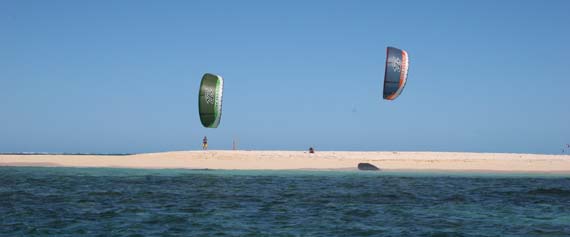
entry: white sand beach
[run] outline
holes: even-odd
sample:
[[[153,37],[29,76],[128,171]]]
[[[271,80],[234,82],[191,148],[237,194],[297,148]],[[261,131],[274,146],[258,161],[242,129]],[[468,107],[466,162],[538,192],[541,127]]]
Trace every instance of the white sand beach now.
[[[301,151],[215,151],[185,151],[141,154],[122,156],[88,155],[0,155],[0,166],[28,166],[51,167],[105,167],[162,169],[166,168],[187,169],[257,170],[296,170],[303,169],[326,170],[356,170],[358,163],[369,163],[376,166],[382,170],[401,170],[471,172],[508,172],[541,173],[570,173],[570,155],[548,155],[497,153],[468,153],[446,152],[363,152],[325,151],[312,154]]]

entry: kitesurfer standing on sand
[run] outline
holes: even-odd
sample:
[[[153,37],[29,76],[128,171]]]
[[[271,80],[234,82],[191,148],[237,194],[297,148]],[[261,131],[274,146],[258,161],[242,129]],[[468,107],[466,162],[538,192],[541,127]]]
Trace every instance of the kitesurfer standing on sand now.
[[[203,141],[202,148],[203,150],[207,150],[208,148],[208,140],[206,136],[204,136]]]

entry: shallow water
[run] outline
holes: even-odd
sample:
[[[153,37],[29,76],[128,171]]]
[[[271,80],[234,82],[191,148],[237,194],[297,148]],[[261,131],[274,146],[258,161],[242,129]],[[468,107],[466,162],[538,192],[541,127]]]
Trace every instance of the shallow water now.
[[[469,175],[436,173],[279,171],[214,171],[160,170],[0,167],[0,236],[62,235],[145,236],[151,235],[290,236],[370,236],[387,235],[472,236],[538,235],[570,236],[570,178],[562,176],[474,174]]]

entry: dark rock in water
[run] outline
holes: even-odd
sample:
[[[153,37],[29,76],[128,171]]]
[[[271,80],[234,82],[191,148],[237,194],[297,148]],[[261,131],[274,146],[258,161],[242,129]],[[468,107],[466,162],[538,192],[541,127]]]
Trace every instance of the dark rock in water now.
[[[372,171],[377,171],[381,170],[377,167],[369,163],[360,163],[358,164],[358,168],[359,170]]]

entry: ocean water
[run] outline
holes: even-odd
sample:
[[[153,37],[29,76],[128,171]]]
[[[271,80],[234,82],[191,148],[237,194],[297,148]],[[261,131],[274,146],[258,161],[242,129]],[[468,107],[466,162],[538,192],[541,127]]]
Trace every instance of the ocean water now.
[[[279,171],[222,171],[44,168],[0,167],[0,236],[273,236],[503,236],[514,235],[549,236],[570,236],[570,177],[560,176],[478,174],[468,175],[435,173]]]

